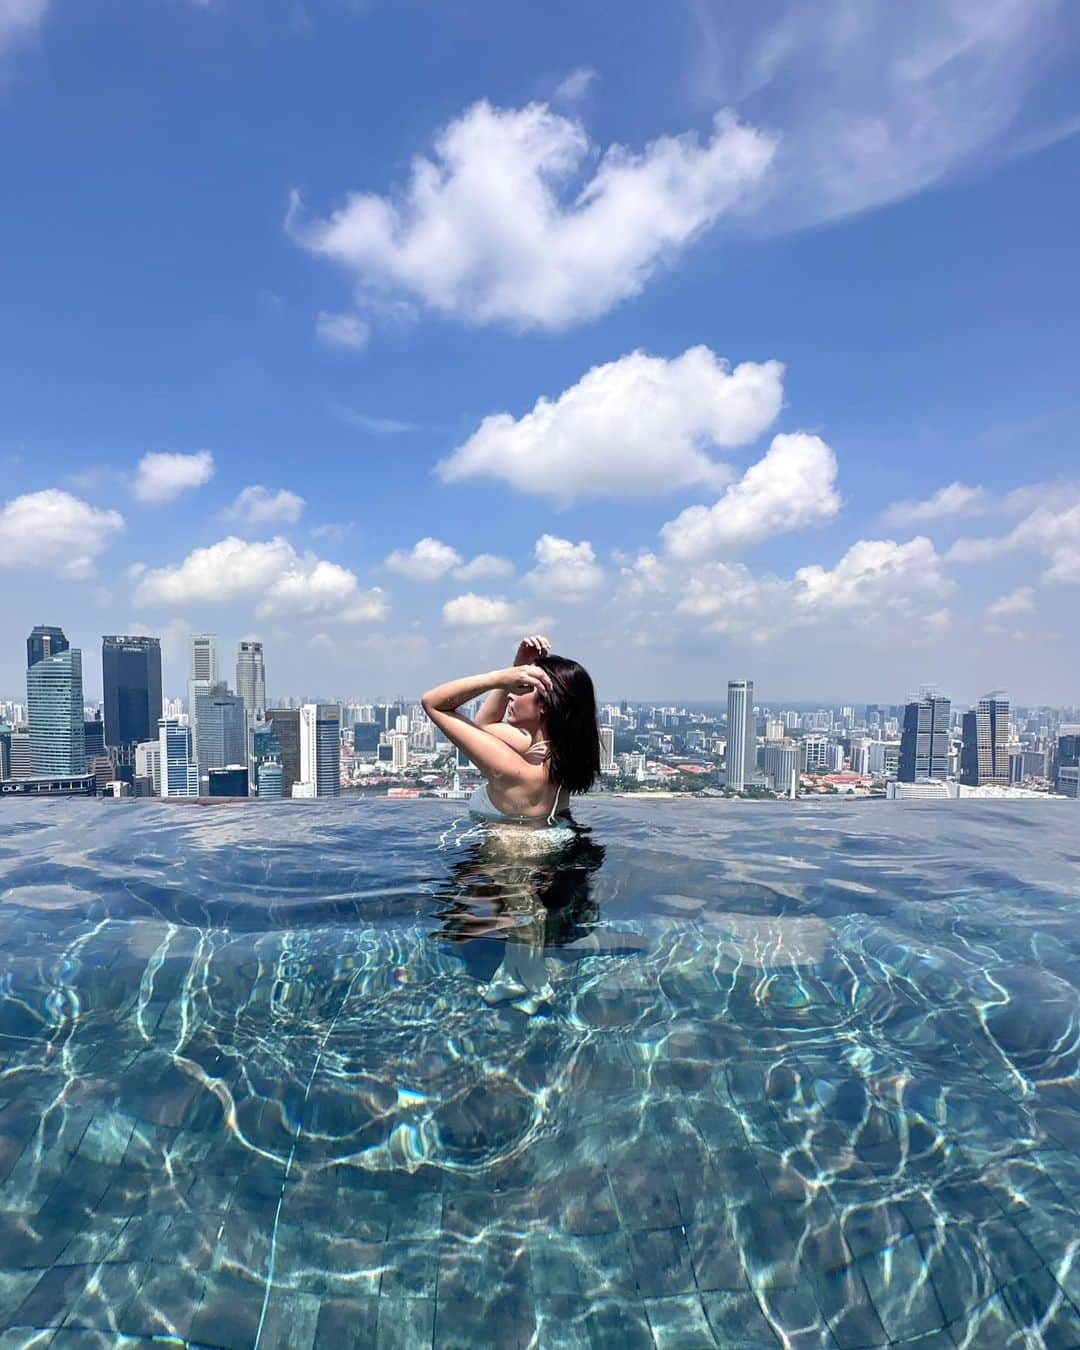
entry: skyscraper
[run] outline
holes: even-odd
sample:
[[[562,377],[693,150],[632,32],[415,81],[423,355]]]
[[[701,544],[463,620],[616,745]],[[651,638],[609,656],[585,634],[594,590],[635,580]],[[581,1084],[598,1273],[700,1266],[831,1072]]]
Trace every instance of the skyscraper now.
[[[337,704],[305,704],[299,709],[300,725],[300,781],[314,786],[314,795],[321,797],[340,796],[340,710]]]
[[[69,649],[70,645],[61,628],[52,626],[36,625],[27,640],[27,665],[28,669],[46,656],[57,655]]]
[[[610,727],[600,727],[601,758],[601,773],[614,773],[616,768],[614,751],[615,737],[614,729]]]
[[[162,711],[160,639],[154,637],[107,635],[102,640],[103,695],[106,744],[120,752],[119,757],[122,762],[132,762],[135,744],[146,741],[155,735]]]
[[[191,754],[191,727],[183,725],[176,719],[161,719],[159,723],[160,757],[159,763],[160,793],[161,797],[178,797],[193,798],[199,795],[198,767]]]
[[[300,748],[300,713],[298,709],[268,709],[266,717],[273,730],[273,734],[280,748],[280,760],[282,768],[282,789],[284,797],[291,797],[293,784],[301,779]]]
[[[189,643],[188,715],[193,729],[197,720],[196,701],[199,695],[209,692],[210,688],[219,683],[218,639],[216,634],[190,634]]]
[[[283,782],[282,767],[279,762],[268,760],[263,762],[258,766],[257,787],[257,794],[260,799],[279,799],[284,795],[282,790]]]
[[[198,766],[201,786],[208,786],[209,770],[247,762],[246,718],[243,700],[238,695],[230,693],[224,683],[217,683],[208,692],[196,694],[195,755]]]
[[[746,680],[730,680],[728,684],[727,715],[727,787],[742,791],[748,781],[753,777],[756,765],[756,741],[753,708],[753,682]]]
[[[1009,785],[1009,759],[1008,736],[1009,702],[1003,691],[993,691],[980,699],[974,708],[963,715],[960,782],[970,786],[995,785]]]
[[[262,719],[266,708],[265,674],[262,642],[256,641],[240,641],[238,648],[236,671],[236,691],[243,701],[248,716],[249,724]]]
[[[81,651],[66,647],[57,654],[45,656],[27,670],[27,689],[31,758],[31,775],[36,778],[81,775],[87,772],[85,746]]]
[[[918,698],[905,705],[898,775],[899,781],[910,783],[926,779],[947,779],[949,766],[949,737],[951,706],[949,699],[930,689],[924,689]]]

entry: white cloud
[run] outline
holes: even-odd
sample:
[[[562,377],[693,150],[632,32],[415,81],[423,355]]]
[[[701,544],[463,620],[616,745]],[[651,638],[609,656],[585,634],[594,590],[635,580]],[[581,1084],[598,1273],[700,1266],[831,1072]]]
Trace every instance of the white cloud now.
[[[739,446],[756,438],[778,415],[783,401],[783,365],[776,361],[742,363],[733,370],[705,346],[697,346],[670,360],[638,351],[592,369],[554,400],[543,398],[519,420],[504,412],[486,417],[476,432],[436,468],[443,480],[455,481],[480,475],[502,479],[518,490],[565,502],[582,495],[625,497],[648,495],[701,482],[717,488],[731,476],[726,466],[709,457],[708,448]]]
[[[1027,550],[1042,555],[1047,563],[1042,580],[1052,583],[1080,584],[1080,502],[1071,502],[1065,494],[1065,505],[1042,505],[1033,510],[1006,535],[959,539],[950,549],[947,556],[949,561],[963,563],[987,562],[1010,552]],[[1057,489],[1050,484],[1044,490],[1045,498],[1055,502]]]
[[[894,503],[886,509],[884,516],[887,521],[894,524],[919,524],[952,516],[978,514],[987,509],[988,504],[986,492],[982,487],[953,482],[921,501],[905,500]]]
[[[322,311],[318,314],[316,322],[316,337],[327,346],[361,351],[367,344],[370,336],[370,326],[367,321],[355,314],[341,314]]]
[[[604,572],[597,562],[594,550],[588,540],[577,543],[549,534],[544,534],[535,542],[534,553],[538,566],[523,578],[531,588],[545,597],[571,601],[583,599],[597,589],[605,580]]]
[[[134,494],[141,502],[158,503],[171,501],[186,491],[204,485],[214,474],[213,454],[204,450],[192,454],[151,452],[143,456],[138,465],[132,488]]]
[[[777,435],[763,458],[748,468],[712,507],[692,506],[662,527],[661,534],[669,554],[684,560],[734,555],[745,548],[778,534],[823,524],[838,513],[842,501],[835,487],[837,468],[834,452],[821,438],[805,433]]]
[[[352,270],[360,293],[384,291],[413,296],[434,310],[480,323],[499,322],[556,329],[600,315],[641,290],[662,262],[671,260],[699,234],[740,205],[765,176],[774,152],[773,139],[721,112],[703,142],[695,133],[657,138],[638,153],[614,144],[598,156],[591,179],[581,184],[581,171],[597,153],[580,122],[538,104],[503,110],[481,100],[437,133],[433,157],[415,157],[408,187],[390,197],[355,192],[326,220],[305,221],[295,193],[286,226],[303,247]]]
[[[754,100],[755,109],[767,105],[769,124],[780,129],[780,143],[762,219],[783,230],[905,198],[965,167],[1025,148],[1008,138],[1028,95],[1052,60],[1070,43],[1068,5],[1058,0],[917,0],[899,5],[869,4],[859,0],[820,0],[812,6],[793,0],[768,5],[718,6],[699,0],[693,8],[700,21],[694,44],[697,91],[708,107]],[[1054,113],[1048,105],[1040,127],[1028,115],[1027,145],[1045,144]]]
[[[798,569],[792,577],[757,576],[742,562],[718,561],[697,563],[693,567],[647,552],[622,567],[617,603],[629,622],[644,609],[651,621],[669,626],[680,617],[707,631],[764,643],[796,628],[813,625],[816,632],[836,631],[850,635],[852,618],[920,615],[923,622],[941,623],[940,599],[953,591],[953,583],[943,571],[942,560],[929,540],[920,536],[902,544],[889,540],[857,541],[831,569],[815,564]]]
[[[942,570],[942,561],[928,537],[918,536],[903,544],[890,540],[862,540],[854,544],[833,569],[812,565],[798,569],[793,580],[792,597],[797,608],[811,615],[860,612],[878,614],[892,608],[908,609],[920,597],[940,597],[950,594],[955,585]]]
[[[48,6],[48,0],[0,0],[0,53],[17,42],[29,36],[43,20]]]
[[[281,489],[274,492],[260,484],[244,487],[233,503],[224,513],[225,518],[239,520],[249,525],[280,524],[295,524],[302,514],[305,503],[301,496],[287,489]]]
[[[377,588],[362,593],[354,572],[309,553],[299,554],[284,537],[254,542],[231,536],[207,547],[195,549],[177,566],[150,569],[143,574],[133,595],[136,605],[169,607],[257,599],[255,614],[261,618],[336,616],[344,622],[383,617],[387,611],[384,594]]]
[[[463,562],[461,554],[451,546],[431,537],[421,538],[410,550],[395,550],[388,555],[383,564],[387,569],[418,581],[435,581]]]
[[[454,569],[454,576],[461,580],[470,581],[490,578],[511,576],[514,571],[514,564],[506,557],[482,552],[466,563]]]
[[[94,560],[125,527],[124,517],[115,510],[97,508],[61,489],[47,489],[11,498],[0,507],[0,566],[32,566],[49,568],[71,578],[84,579],[94,574]]]
[[[497,625],[501,627],[513,622],[515,613],[513,605],[503,597],[485,596],[470,592],[448,600],[442,607],[443,618],[446,623],[455,626],[476,627]]]
[[[1033,587],[1028,586],[1021,586],[997,598],[987,606],[986,611],[988,617],[995,620],[1004,617],[1020,613],[1026,613],[1034,611],[1035,607]]]
[[[575,69],[562,79],[553,92],[552,102],[562,105],[572,105],[580,103],[585,97],[598,76],[597,72],[594,68],[582,66]]]

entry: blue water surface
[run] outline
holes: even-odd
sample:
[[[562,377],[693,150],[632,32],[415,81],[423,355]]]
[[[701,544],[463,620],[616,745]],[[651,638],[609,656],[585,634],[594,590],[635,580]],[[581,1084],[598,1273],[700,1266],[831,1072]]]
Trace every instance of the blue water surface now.
[[[582,830],[477,829],[454,803],[359,801],[190,805],[145,802],[5,801],[0,812],[0,1346],[119,1346],[154,1337],[217,1347],[880,1347],[1080,1346],[1080,811],[1077,803],[595,801],[579,807]]]

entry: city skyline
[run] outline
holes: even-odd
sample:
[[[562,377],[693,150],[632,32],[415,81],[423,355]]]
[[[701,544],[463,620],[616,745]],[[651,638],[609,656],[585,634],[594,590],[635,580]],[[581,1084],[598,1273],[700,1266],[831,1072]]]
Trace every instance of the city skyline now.
[[[655,700],[723,697],[723,672],[752,669],[759,689],[820,700],[869,699],[937,679],[959,700],[977,700],[990,676],[1022,703],[1075,698],[1080,503],[1074,387],[1079,292],[1073,238],[1080,191],[1080,16],[1059,0],[916,7],[901,25],[885,6],[729,6],[675,0],[660,23],[617,22],[577,6],[440,8],[308,2],[300,28],[286,5],[33,1],[0,16],[0,115],[11,128],[4,183],[19,208],[0,218],[0,571],[7,619],[19,633],[54,615],[86,654],[102,632],[162,637],[165,687],[177,691],[190,631],[264,641],[275,687],[328,696],[351,689],[420,689],[456,673],[505,664],[519,633],[545,630],[610,693]],[[0,643],[0,689],[19,691],[17,652]]]

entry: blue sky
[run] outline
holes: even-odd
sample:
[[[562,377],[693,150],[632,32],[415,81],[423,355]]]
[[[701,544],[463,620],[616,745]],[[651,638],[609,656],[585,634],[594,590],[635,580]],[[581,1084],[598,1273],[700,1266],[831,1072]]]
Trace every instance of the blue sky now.
[[[20,695],[25,632],[36,622],[58,623],[86,650],[87,692],[99,689],[102,632],[156,632],[166,639],[166,689],[180,692],[187,630],[264,638],[271,692],[339,696],[411,693],[448,674],[506,663],[517,635],[538,625],[592,669],[606,697],[716,698],[729,676],[755,676],[760,698],[897,699],[927,681],[963,700],[1005,686],[1019,702],[1079,700],[1080,489],[1076,235],[1080,189],[1080,23],[1058,0],[928,0],[903,7],[852,0],[804,4],[441,5],[323,0],[9,0],[0,7],[0,112],[5,209],[0,214],[0,695]]]

